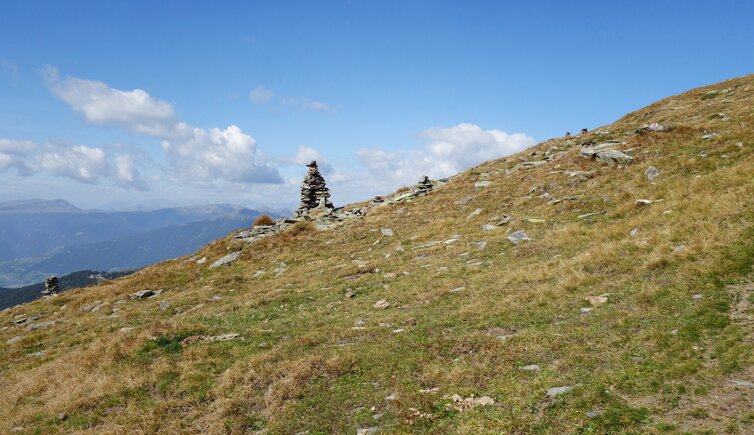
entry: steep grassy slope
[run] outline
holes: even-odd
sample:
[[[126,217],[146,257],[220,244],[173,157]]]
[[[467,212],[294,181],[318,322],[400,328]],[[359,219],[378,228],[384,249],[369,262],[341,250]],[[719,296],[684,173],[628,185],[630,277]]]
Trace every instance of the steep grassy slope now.
[[[669,432],[688,430],[751,433],[754,416],[750,403],[752,388],[728,380],[753,381],[751,345],[751,275],[754,253],[754,75],[691,91],[659,102],[587,135],[550,140],[511,158],[489,162],[461,174],[427,196],[408,203],[388,205],[334,229],[318,232],[305,225],[245,247],[240,260],[228,268],[208,270],[207,265],[239,246],[226,237],[197,253],[210,259],[200,266],[191,258],[160,263],[127,278],[7,310],[0,314],[0,431],[40,431],[243,433],[266,429],[270,433],[352,433],[362,427],[388,432],[535,433]],[[625,140],[620,149],[633,149],[634,163],[623,168],[579,157],[580,146],[584,141]],[[37,315],[53,324],[30,331],[12,322],[19,315]],[[465,408],[453,396],[489,396],[495,403]],[[637,128],[652,121],[676,127],[670,132],[634,133]],[[522,159],[534,161],[552,153],[564,152],[546,163],[509,172]],[[128,295],[144,288],[165,290],[158,298],[131,300]],[[522,229],[533,239],[513,245],[506,236]],[[240,334],[225,342],[186,337]],[[549,398],[550,387],[574,386],[570,392]],[[643,174],[651,164],[661,172],[652,182]],[[80,309],[98,302],[109,302],[95,313]],[[643,207],[635,204],[636,199],[663,200]],[[505,225],[482,228],[500,222],[505,214],[513,219]],[[381,299],[390,304],[382,310],[373,306]],[[491,182],[485,187],[473,187],[480,180]]]

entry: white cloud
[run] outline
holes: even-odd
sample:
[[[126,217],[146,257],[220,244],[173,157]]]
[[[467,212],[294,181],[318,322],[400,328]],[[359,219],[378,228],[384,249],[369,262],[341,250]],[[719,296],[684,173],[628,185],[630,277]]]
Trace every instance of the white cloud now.
[[[274,97],[274,93],[272,90],[260,85],[249,93],[249,97],[252,102],[260,104],[266,103],[270,101]]]
[[[87,120],[95,124],[117,125],[133,132],[159,139],[170,163],[171,174],[174,178],[200,185],[227,182],[258,183],[281,183],[282,179],[277,171],[257,149],[255,140],[235,125],[230,125],[224,129],[216,128],[207,129],[194,127],[180,121],[171,104],[151,97],[146,91],[139,89],[128,91],[115,89],[102,82],[69,77],[62,77],[54,67],[46,66],[42,72],[52,92],[76,111],[81,112]]]
[[[27,176],[42,172],[46,172],[54,176],[70,178],[83,183],[95,184],[102,178],[110,179],[120,187],[145,190],[146,186],[134,164],[134,157],[127,154],[122,154],[115,157],[112,162],[108,160],[106,151],[101,148],[48,142],[40,144],[28,141],[19,141],[0,138],[0,173],[14,168],[18,175]]]
[[[472,167],[486,161],[512,154],[525,149],[535,144],[534,138],[522,133],[515,133],[511,134],[498,130],[484,130],[475,124],[462,123],[450,128],[436,127],[425,130],[421,135],[430,141],[426,148],[434,157],[443,161],[452,167],[453,172],[457,172],[467,168]]]
[[[534,139],[522,133],[509,134],[498,130],[484,130],[475,124],[459,124],[450,128],[436,127],[422,131],[420,136],[428,141],[423,150],[414,150],[391,152],[362,149],[357,152],[357,158],[370,174],[375,182],[375,186],[386,192],[403,185],[416,183],[421,176],[427,175],[431,178],[443,178],[457,173],[486,161],[512,154],[535,144]]]
[[[273,90],[260,85],[249,93],[249,98],[253,103],[260,104],[265,104],[274,102],[281,107],[289,107],[294,109],[303,111],[310,110],[322,112],[328,112],[332,111],[332,107],[320,101],[312,100],[305,97],[293,97],[277,96]]]
[[[302,145],[298,147],[296,155],[291,159],[289,159],[289,163],[292,163],[298,166],[306,165],[313,161],[317,162],[320,171],[325,174],[330,174],[334,172],[333,167],[327,158],[318,151],[316,149]]]

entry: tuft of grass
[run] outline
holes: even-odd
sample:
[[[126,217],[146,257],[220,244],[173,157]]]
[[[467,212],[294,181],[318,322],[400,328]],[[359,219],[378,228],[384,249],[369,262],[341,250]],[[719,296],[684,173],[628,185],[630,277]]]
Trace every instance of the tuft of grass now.
[[[265,214],[260,216],[254,221],[253,226],[268,226],[273,224],[274,220],[270,216]]]

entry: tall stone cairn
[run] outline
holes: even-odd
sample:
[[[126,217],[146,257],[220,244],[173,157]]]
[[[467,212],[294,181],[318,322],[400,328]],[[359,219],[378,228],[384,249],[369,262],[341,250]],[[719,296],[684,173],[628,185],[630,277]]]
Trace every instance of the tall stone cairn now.
[[[44,289],[42,292],[42,296],[50,296],[58,293],[59,287],[58,278],[55,276],[51,276],[45,280]]]
[[[331,211],[334,207],[329,199],[330,195],[329,190],[326,186],[325,181],[318,169],[316,161],[312,161],[308,166],[308,173],[303,180],[301,190],[301,204],[296,213],[297,217],[303,217],[309,214],[311,210],[319,208],[327,212]]]

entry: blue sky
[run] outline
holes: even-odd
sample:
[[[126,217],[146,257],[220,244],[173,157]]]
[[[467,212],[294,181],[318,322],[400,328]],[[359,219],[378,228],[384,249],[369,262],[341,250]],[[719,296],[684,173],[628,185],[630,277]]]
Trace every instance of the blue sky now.
[[[82,207],[103,208],[232,202],[246,205],[295,208],[305,160],[317,158],[323,165],[336,204],[363,199],[414,182],[424,173],[438,178],[582,127],[595,128],[654,101],[691,88],[754,72],[754,4],[740,1],[569,2],[439,1],[197,2],[179,1],[0,1],[0,184],[0,200],[27,198],[64,198]]]

